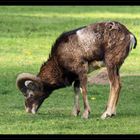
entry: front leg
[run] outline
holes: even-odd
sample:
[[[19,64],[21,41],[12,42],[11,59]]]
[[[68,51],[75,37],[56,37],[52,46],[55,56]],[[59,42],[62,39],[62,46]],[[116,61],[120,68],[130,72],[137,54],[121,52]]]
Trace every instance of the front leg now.
[[[87,119],[89,117],[90,111],[90,107],[88,101],[87,95],[87,91],[85,87],[82,87],[82,91],[83,99],[84,107],[83,118]]]
[[[79,81],[75,81],[74,86],[74,94],[75,92],[74,101],[74,106],[72,111],[72,115],[77,116],[79,115],[80,111],[80,107],[79,98],[81,90],[80,89],[80,82]]]
[[[84,107],[83,118],[87,119],[89,117],[90,111],[90,107],[88,102],[87,93],[86,85],[87,83],[87,74],[83,74],[82,76],[81,74],[80,81],[80,85],[82,94]]]

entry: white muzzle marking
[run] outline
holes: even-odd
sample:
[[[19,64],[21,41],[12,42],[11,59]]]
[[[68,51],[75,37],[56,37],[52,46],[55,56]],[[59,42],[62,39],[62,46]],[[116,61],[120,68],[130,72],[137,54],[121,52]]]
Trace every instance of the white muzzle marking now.
[[[25,110],[28,114],[30,111],[31,110],[27,107],[25,107]]]
[[[36,114],[36,110],[38,106],[34,104],[33,103],[32,111],[31,109],[32,114]]]
[[[30,107],[25,107],[25,111],[28,113],[36,114],[36,110],[38,106],[34,104],[33,105],[32,109],[28,108]]]

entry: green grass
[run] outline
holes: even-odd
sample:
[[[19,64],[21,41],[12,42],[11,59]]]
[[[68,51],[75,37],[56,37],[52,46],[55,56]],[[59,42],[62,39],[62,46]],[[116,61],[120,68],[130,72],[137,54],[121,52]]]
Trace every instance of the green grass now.
[[[38,73],[40,66],[48,57],[52,45],[55,40],[63,31],[67,31],[81,26],[96,22],[102,21],[115,20],[120,22],[127,26],[128,29],[136,35],[138,42],[136,50],[133,50],[121,68],[121,74],[133,74],[140,75],[140,49],[139,45],[140,37],[139,39],[140,29],[140,6],[134,6],[80,6],[38,6],[32,7],[28,6],[0,6],[0,104],[0,134],[136,134],[140,133],[140,85],[139,87],[140,80],[140,76],[132,76],[122,77],[122,86],[121,94],[117,110],[117,115],[113,118],[102,121],[99,117],[103,111],[108,98],[109,89],[109,85],[101,86],[103,85],[88,85],[88,96],[91,109],[91,114],[89,119],[87,120],[82,119],[81,116],[75,117],[71,116],[71,112],[73,104],[73,95],[74,97],[73,89],[70,87],[56,91],[44,102],[39,111],[38,114],[34,115],[25,113],[24,106],[24,99],[22,95],[15,86],[15,82],[17,74],[23,72],[30,72],[35,74]],[[83,111],[82,97],[81,99],[81,110]],[[95,100],[91,100],[94,96]]]

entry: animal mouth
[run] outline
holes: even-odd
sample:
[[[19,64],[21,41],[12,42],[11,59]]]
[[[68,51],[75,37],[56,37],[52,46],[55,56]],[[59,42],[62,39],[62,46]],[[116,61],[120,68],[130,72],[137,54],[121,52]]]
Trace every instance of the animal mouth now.
[[[34,104],[33,104],[32,108],[26,107],[25,108],[26,112],[29,113],[36,114],[38,109],[38,106]]]

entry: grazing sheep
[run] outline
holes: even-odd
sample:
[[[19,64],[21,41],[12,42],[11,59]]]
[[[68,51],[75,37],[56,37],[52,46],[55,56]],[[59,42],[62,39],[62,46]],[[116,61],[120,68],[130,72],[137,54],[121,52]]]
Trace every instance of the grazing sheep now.
[[[119,97],[121,86],[120,81],[119,70],[125,59],[128,55],[131,49],[136,47],[137,42],[135,37],[125,26],[118,22],[113,21],[111,22],[102,22],[93,24],[86,26],[67,32],[63,33],[58,37],[53,46],[48,60],[41,66],[40,71],[37,75],[33,75],[28,73],[23,73],[18,75],[16,82],[18,88],[22,92],[25,97],[25,108],[27,112],[36,113],[43,101],[56,89],[63,88],[67,86],[74,85],[75,96],[74,101],[74,107],[72,113],[75,117],[80,113],[79,99],[80,91],[82,94],[84,107],[83,118],[88,118],[90,111],[90,107],[88,101],[86,84],[87,86],[87,73],[93,69],[102,66],[106,66],[110,83],[110,93],[107,105],[105,111],[100,118],[104,119],[110,117],[116,114],[116,107]]]

